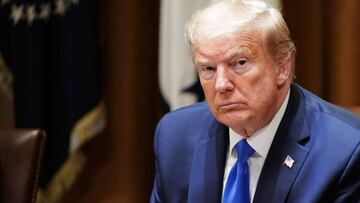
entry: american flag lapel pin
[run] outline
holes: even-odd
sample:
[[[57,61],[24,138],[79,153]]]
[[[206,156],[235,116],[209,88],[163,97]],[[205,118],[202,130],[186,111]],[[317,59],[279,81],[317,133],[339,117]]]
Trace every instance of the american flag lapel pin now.
[[[290,170],[295,162],[288,154],[283,164],[286,165]]]

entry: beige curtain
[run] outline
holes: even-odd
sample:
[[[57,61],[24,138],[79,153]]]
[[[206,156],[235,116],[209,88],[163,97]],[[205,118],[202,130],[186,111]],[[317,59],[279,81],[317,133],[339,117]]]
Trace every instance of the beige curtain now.
[[[346,0],[342,1],[328,0],[307,0],[297,1],[283,0],[283,9],[285,18],[289,26],[298,49],[297,56],[297,81],[310,90],[327,100],[339,105],[347,107],[354,106],[360,106],[360,66],[359,62],[360,54],[360,1],[356,0]]]

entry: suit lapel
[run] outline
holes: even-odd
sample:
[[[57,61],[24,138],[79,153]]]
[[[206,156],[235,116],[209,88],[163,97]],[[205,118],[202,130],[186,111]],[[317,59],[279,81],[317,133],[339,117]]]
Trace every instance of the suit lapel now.
[[[205,127],[201,137],[206,138],[200,141],[199,141],[195,150],[192,165],[190,178],[188,200],[189,203],[217,203],[221,202],[222,186],[224,170],[228,141],[228,128],[222,125],[214,119],[210,127],[211,128]]]
[[[258,183],[253,203],[268,202],[280,203],[285,202],[289,192],[309,152],[309,150],[304,146],[309,139],[309,129],[306,120],[306,111],[304,102],[302,96],[297,87],[293,85],[291,89],[291,93],[287,109],[277,131],[270,149],[263,167]],[[286,165],[284,162],[287,156],[294,160],[293,166],[289,167],[291,164]]]

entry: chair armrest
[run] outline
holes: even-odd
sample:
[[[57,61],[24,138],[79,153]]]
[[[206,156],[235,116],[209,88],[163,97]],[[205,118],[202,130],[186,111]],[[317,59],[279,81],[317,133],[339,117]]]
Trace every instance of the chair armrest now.
[[[28,129],[13,129],[9,130],[0,130],[0,166],[2,198],[0,202],[15,203],[35,203],[41,164],[46,137],[44,132],[40,130]]]

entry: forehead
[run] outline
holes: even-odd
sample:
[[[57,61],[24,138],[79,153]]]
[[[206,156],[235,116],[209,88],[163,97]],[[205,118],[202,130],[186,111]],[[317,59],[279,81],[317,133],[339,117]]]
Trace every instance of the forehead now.
[[[261,36],[258,32],[239,32],[224,36],[220,36],[215,38],[209,39],[204,39],[196,43],[193,48],[194,59],[209,58],[217,56],[230,57],[235,54],[255,55],[262,51],[263,44]]]

